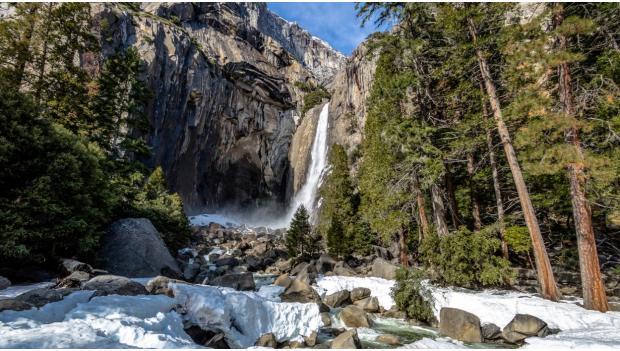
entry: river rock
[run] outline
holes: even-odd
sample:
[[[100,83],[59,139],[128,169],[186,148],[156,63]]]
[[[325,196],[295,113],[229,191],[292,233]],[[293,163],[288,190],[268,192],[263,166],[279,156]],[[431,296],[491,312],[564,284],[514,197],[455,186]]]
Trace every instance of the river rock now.
[[[139,295],[144,295],[148,294],[146,288],[141,284],[131,280],[125,277],[113,275],[101,275],[93,278],[84,284],[82,290],[95,290],[95,296],[116,295],[126,295],[130,296]]]
[[[264,334],[256,341],[255,346],[262,347],[272,348],[276,348],[277,344],[276,336],[272,333],[267,333],[265,334]]]
[[[398,336],[391,334],[381,334],[383,335],[379,335],[376,339],[376,341],[390,345],[394,345],[393,346],[402,344],[401,343],[400,339]]]
[[[482,337],[485,340],[493,341],[494,340],[500,339],[502,336],[502,330],[496,325],[492,323],[489,323],[482,325],[481,329]]]
[[[162,239],[160,234],[149,219],[142,218],[129,218],[116,221],[109,227],[102,239],[102,246],[98,256],[102,258],[102,267],[112,274],[130,277],[151,277],[159,275],[169,275],[174,274],[173,279],[182,276],[177,264]]]
[[[482,336],[480,322],[478,317],[468,312],[454,308],[445,307],[440,310],[439,333],[457,340],[473,343],[478,343],[482,342]]]
[[[317,331],[313,331],[310,335],[304,337],[304,342],[306,346],[310,347],[314,347],[317,343],[317,339],[318,335]]]
[[[255,284],[252,273],[230,273],[232,274],[227,274],[217,277],[210,282],[210,285],[214,285],[218,286],[227,287],[242,291],[255,289]]]
[[[8,279],[2,276],[0,276],[0,290],[3,290],[11,286],[11,281]]]
[[[56,286],[56,288],[79,288],[92,277],[90,274],[84,271],[73,271],[70,275],[62,279]]]
[[[311,262],[309,263],[303,262],[298,265],[291,271],[291,275],[294,275],[296,280],[302,280],[309,284],[315,283],[318,275],[314,264]]]
[[[92,274],[93,269],[90,265],[73,259],[69,259],[65,258],[66,259],[61,259],[61,267],[65,274],[70,274],[77,271],[85,272],[91,274]]]
[[[279,286],[284,287],[285,289],[289,287],[293,280],[287,275],[289,274],[283,274],[279,276],[278,276],[274,282],[273,284]]]
[[[352,329],[344,332],[339,335],[332,341],[331,346],[332,349],[361,349],[362,347],[361,343],[358,336],[356,329]]]
[[[514,344],[518,344],[528,337],[536,336],[543,337],[549,335],[550,332],[546,322],[534,316],[525,314],[517,314],[504,328],[502,332],[503,338],[507,341]]]
[[[355,276],[357,275],[355,271],[346,263],[342,261],[338,261],[334,267],[333,272],[334,275],[341,276]]]
[[[340,317],[341,319],[347,327],[353,327],[355,328],[360,327],[364,327],[368,328],[371,326],[371,322],[366,312],[361,308],[357,306],[353,305],[349,305],[343,309],[340,313]]]
[[[371,290],[367,288],[363,287],[359,287],[352,289],[350,293],[350,298],[352,302],[355,302],[366,298],[370,296],[371,294]]]
[[[0,300],[0,312],[7,310],[19,311],[28,310],[34,307],[30,304],[24,301],[19,300],[14,298],[10,299],[4,299]]]
[[[331,321],[331,317],[329,313],[330,312],[322,312],[320,315],[324,327],[328,327],[331,326],[332,322]]]
[[[334,268],[337,262],[337,261],[330,256],[326,254],[322,254],[319,258],[316,263],[316,271],[320,274],[325,274],[325,273],[333,271]]]
[[[379,302],[377,298],[378,297],[366,297],[366,298],[354,302],[355,305],[361,308],[366,312],[375,313],[379,312],[380,308]]]
[[[170,297],[174,297],[173,290],[169,286],[170,283],[184,284],[185,282],[173,279],[168,277],[162,276],[157,276],[148,282],[145,287],[149,294],[159,294],[166,295]]]
[[[309,284],[302,280],[296,279],[291,282],[291,283],[280,296],[283,302],[290,302],[311,303],[309,302],[321,303],[320,296],[316,292]]]
[[[350,294],[348,290],[342,290],[326,296],[323,300],[324,303],[330,307],[333,308],[339,307],[348,304],[350,304]]]
[[[34,289],[19,295],[15,299],[26,303],[35,307],[39,308],[49,303],[56,302],[62,300],[66,296],[76,291],[76,289],[59,289],[41,288],[37,288],[39,289]]]
[[[398,267],[390,262],[387,261],[381,258],[376,258],[373,262],[370,275],[375,277],[379,277],[385,279],[391,280],[395,279],[395,274]]]

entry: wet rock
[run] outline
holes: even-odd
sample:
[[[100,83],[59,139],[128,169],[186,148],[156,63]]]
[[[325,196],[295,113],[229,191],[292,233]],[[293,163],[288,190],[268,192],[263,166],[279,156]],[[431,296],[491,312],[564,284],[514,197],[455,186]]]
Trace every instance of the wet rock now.
[[[59,289],[39,288],[24,293],[16,297],[15,299],[38,308],[39,308],[49,303],[56,302],[62,300],[66,296],[76,291],[76,289]]]
[[[304,280],[307,284],[311,284],[315,283],[318,276],[315,266],[312,262],[302,262],[295,267],[291,272],[291,275],[294,275],[296,280]]]
[[[182,275],[177,264],[162,239],[160,234],[149,219],[142,218],[126,218],[112,223],[102,238],[102,245],[98,255],[102,260],[102,268],[115,275],[130,277],[151,277],[159,275],[166,275],[175,278]]]
[[[85,283],[82,288],[84,290],[92,290],[96,291],[94,296],[117,295],[126,295],[130,296],[139,295],[144,295],[148,294],[146,288],[141,284],[124,277],[113,275],[101,275],[93,278]]]
[[[397,310],[399,309],[395,306],[393,306],[388,310],[383,312],[383,316],[387,318],[392,318],[405,319],[406,317],[406,313],[403,311]]]
[[[484,324],[481,328],[482,338],[485,340],[493,341],[494,340],[500,339],[502,336],[502,330],[496,325],[492,323],[486,323],[488,324]]]
[[[11,286],[11,281],[8,279],[2,276],[0,276],[0,290],[3,290]]]
[[[528,337],[535,336],[543,337],[549,335],[550,332],[546,322],[534,316],[525,314],[517,314],[504,328],[502,332],[503,338],[510,343],[517,344],[521,342]]]
[[[319,303],[321,302],[320,296],[316,292],[309,284],[302,280],[296,279],[291,282],[288,288],[280,295],[282,302],[293,302],[308,303],[312,302]]]
[[[362,287],[358,287],[351,290],[350,294],[350,298],[352,302],[355,302],[366,298],[370,296],[371,294],[371,290],[367,288]]]
[[[277,341],[274,334],[272,333],[268,333],[264,334],[256,341],[255,346],[272,348],[276,348],[277,344]]]
[[[357,306],[353,305],[349,305],[343,309],[340,313],[340,317],[341,319],[347,327],[353,327],[355,328],[360,327],[364,327],[368,328],[371,326],[371,322],[367,314],[364,310]]]
[[[328,272],[333,271],[335,265],[336,265],[337,261],[335,260],[330,256],[326,254],[322,254],[319,258],[316,263],[316,271],[320,274],[324,274]]]
[[[14,298],[12,299],[4,299],[0,300],[0,312],[7,310],[19,311],[28,310],[34,307],[30,304],[24,301],[22,301]]]
[[[217,277],[211,281],[210,280],[210,285],[214,285],[219,286],[232,288],[236,290],[255,290],[255,284],[252,273],[233,273],[231,274],[227,274]]]
[[[320,315],[324,327],[328,327],[331,326],[332,322],[331,321],[331,317],[329,313],[330,312],[322,312]]]
[[[91,278],[90,274],[84,271],[74,271],[68,276],[62,279],[56,286],[56,288],[81,288],[81,286]]]
[[[398,336],[391,334],[381,334],[383,335],[379,335],[376,339],[376,341],[386,344],[391,345],[400,345],[401,343],[400,339]]]
[[[278,276],[274,282],[273,284],[276,285],[280,286],[285,288],[285,289],[289,287],[293,280],[287,275],[289,274],[283,274],[279,276]]]
[[[66,274],[70,274],[77,271],[85,272],[91,274],[92,274],[93,268],[88,264],[72,259],[68,259],[64,258],[66,259],[61,259],[61,267],[64,273]]]
[[[379,302],[377,298],[378,297],[367,297],[363,299],[355,302],[354,303],[355,305],[361,308],[365,311],[371,313],[375,313],[379,312],[380,308]]]
[[[350,304],[350,294],[348,290],[342,290],[324,297],[323,302],[330,307],[333,308],[339,307],[345,305]]]
[[[385,279],[391,280],[395,279],[395,274],[398,267],[390,262],[387,261],[381,258],[376,258],[373,262],[371,270],[371,276],[378,277]]]
[[[331,346],[332,349],[362,349],[361,343],[357,334],[357,329],[352,329],[344,332],[339,335],[332,341]]]
[[[445,307],[440,310],[439,333],[457,340],[473,343],[477,343],[482,342],[482,336],[479,318],[471,313],[458,309]]]

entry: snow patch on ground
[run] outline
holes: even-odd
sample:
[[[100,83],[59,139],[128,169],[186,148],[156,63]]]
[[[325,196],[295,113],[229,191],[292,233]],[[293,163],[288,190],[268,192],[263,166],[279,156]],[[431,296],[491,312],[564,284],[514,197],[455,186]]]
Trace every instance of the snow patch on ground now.
[[[322,296],[328,295],[343,290],[351,290],[358,287],[364,287],[371,290],[371,296],[377,297],[381,306],[388,311],[394,304],[394,300],[391,296],[391,290],[395,283],[394,281],[375,277],[359,277],[337,276],[322,276],[317,279],[315,290]]]
[[[309,335],[318,329],[322,324],[318,305],[314,303],[284,303],[271,300],[275,296],[273,290],[262,288],[263,292],[241,292],[225,288],[202,285],[171,284],[178,303],[186,310],[185,319],[191,324],[197,325],[207,329],[218,329],[224,332],[230,345],[237,348],[244,348],[252,346],[263,334],[272,332],[278,341],[289,340],[296,340]]]
[[[463,344],[457,341],[447,338],[440,338],[434,339],[428,338],[424,338],[409,344],[399,347],[399,349],[462,349],[466,348]]]

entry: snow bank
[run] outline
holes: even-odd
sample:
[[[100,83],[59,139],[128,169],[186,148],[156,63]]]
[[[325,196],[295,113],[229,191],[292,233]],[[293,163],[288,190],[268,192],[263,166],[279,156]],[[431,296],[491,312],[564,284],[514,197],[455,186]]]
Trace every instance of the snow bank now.
[[[417,341],[410,344],[404,345],[398,349],[462,349],[467,348],[463,344],[457,341],[447,338],[439,338],[435,339],[427,338],[422,339]]]
[[[391,290],[395,283],[394,281],[375,277],[358,277],[336,276],[322,276],[317,279],[315,290],[322,296],[327,295],[344,290],[352,290],[353,288],[362,287],[367,288],[371,290],[371,296],[377,297],[381,306],[388,311],[394,304],[394,301],[391,296]]]
[[[266,333],[273,332],[278,341],[298,339],[304,336],[308,336],[322,325],[318,305],[313,303],[284,303],[271,300],[264,297],[273,297],[273,291],[266,289],[261,293],[235,291],[231,289],[212,286],[175,284],[171,284],[176,298],[186,311],[185,318],[190,324],[198,325],[206,329],[218,329],[224,332],[230,345],[237,348],[244,348],[252,346],[260,336]]]
[[[526,339],[527,344],[523,348],[550,349],[573,349],[577,348],[582,349],[590,348],[601,349],[618,349],[620,346],[620,329],[613,327],[595,327],[587,329],[563,331],[559,333],[542,338],[535,337]]]
[[[184,348],[196,346],[191,339],[184,331],[181,317],[171,309],[175,306],[175,300],[164,295],[136,296],[121,296],[115,295],[90,298],[93,292],[81,291],[70,295],[60,301],[48,304],[39,309],[33,309],[26,311],[8,311],[0,312],[0,348],[127,348],[131,347],[150,348]]]

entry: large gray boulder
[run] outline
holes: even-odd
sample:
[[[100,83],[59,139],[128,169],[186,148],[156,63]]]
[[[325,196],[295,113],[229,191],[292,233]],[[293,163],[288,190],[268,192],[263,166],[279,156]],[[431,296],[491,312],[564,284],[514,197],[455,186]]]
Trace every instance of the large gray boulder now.
[[[362,347],[361,343],[357,334],[357,329],[350,329],[340,334],[332,341],[331,346],[332,349],[361,349]]]
[[[376,258],[373,262],[370,274],[371,276],[378,277],[385,279],[391,280],[395,279],[396,269],[397,271],[398,267],[390,262],[385,260],[381,258]]]
[[[362,327],[368,328],[371,326],[371,322],[366,312],[361,308],[357,306],[353,305],[349,305],[343,309],[340,314],[341,319],[347,327],[355,327],[353,328]]]
[[[91,290],[95,291],[95,296],[116,295],[125,295],[129,296],[140,295],[147,295],[148,293],[145,287],[141,284],[124,277],[112,275],[101,275],[93,278],[83,285],[83,290]]]
[[[346,263],[342,261],[338,261],[335,265],[333,269],[333,274],[339,276],[355,276],[357,275],[355,271]]]
[[[525,314],[517,314],[510,323],[505,326],[502,332],[502,337],[507,341],[514,344],[521,343],[525,338],[534,336],[544,337],[550,334],[550,332],[546,322],[534,316]]]
[[[321,299],[317,292],[307,283],[304,280],[294,279],[286,289],[280,296],[283,302],[290,302],[311,303],[309,302],[321,303]]]
[[[324,297],[323,302],[327,305],[332,308],[334,308],[342,306],[346,304],[350,304],[350,294],[348,290],[342,290],[326,296]]]
[[[210,282],[209,285],[219,286],[232,288],[236,290],[255,290],[255,284],[252,273],[230,273],[232,274],[227,274],[217,277]]]
[[[361,308],[366,312],[375,313],[379,312],[380,308],[379,302],[377,297],[366,297],[366,298],[354,302],[355,305]]]
[[[352,289],[350,293],[350,298],[352,302],[358,301],[366,298],[370,296],[371,296],[371,290],[367,288],[363,287],[359,287]]]
[[[11,284],[10,280],[4,277],[0,276],[0,290],[3,290],[11,286]]]
[[[58,289],[42,288],[38,288],[26,292],[17,296],[14,300],[17,300],[33,306],[39,308],[49,303],[56,302],[62,300],[66,296],[76,291],[76,289]]]
[[[459,309],[445,307],[440,310],[439,333],[457,340],[473,343],[478,343],[482,342],[482,335],[480,321],[478,317],[471,313]]]
[[[99,254],[103,268],[111,274],[129,277],[152,277],[160,275],[172,276],[175,278],[183,276],[178,266],[162,239],[159,233],[150,220],[143,218],[129,218],[116,221],[109,227],[102,239],[102,247]]]
[[[330,256],[326,254],[322,254],[319,258],[316,263],[316,271],[321,274],[325,274],[325,273],[333,271],[335,265],[336,265],[337,261]]]

